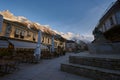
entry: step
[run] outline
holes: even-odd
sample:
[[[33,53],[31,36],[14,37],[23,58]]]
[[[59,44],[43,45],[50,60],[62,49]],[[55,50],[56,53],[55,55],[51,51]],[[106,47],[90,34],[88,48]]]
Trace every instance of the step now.
[[[105,58],[97,57],[93,57],[79,56],[69,56],[69,62],[71,63],[84,65],[93,66],[103,68],[109,69],[118,70],[120,71],[120,59],[117,59],[113,58],[115,59],[111,58]]]
[[[88,66],[75,64],[69,63],[62,63],[61,65],[61,69],[62,71],[74,74],[86,77],[92,78],[98,80],[120,80],[120,71],[114,70],[112,70],[101,68]]]

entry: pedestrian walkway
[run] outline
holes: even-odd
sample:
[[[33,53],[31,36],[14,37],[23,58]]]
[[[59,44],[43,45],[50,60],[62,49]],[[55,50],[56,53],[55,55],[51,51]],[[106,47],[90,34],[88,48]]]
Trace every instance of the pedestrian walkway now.
[[[20,70],[14,72],[14,73],[6,75],[7,76],[1,77],[0,76],[0,80],[92,80],[90,79],[79,76],[71,74],[64,72],[63,73],[60,69],[60,64],[64,62],[67,62],[68,60],[69,55],[75,54],[73,53],[68,53],[64,56],[61,56],[57,58],[45,60],[40,61],[40,63],[36,64],[23,64],[20,66]]]

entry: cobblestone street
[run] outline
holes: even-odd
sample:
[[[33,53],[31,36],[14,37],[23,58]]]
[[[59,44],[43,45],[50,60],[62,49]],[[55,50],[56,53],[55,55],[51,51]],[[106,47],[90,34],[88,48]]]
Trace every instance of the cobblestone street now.
[[[66,62],[68,60],[68,56],[72,54],[73,53],[69,53],[68,55],[68,53],[64,56],[59,56],[61,57],[45,60],[40,61],[40,63],[38,64],[21,64],[20,66],[20,70],[18,70],[11,74],[5,75],[4,77],[0,77],[0,80],[90,80],[90,79],[78,76],[64,72],[60,71],[60,65],[62,62]]]

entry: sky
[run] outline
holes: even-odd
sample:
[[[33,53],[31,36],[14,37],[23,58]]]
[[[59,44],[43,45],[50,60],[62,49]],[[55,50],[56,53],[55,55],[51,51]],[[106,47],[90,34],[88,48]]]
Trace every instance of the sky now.
[[[92,32],[94,28],[105,11],[111,3],[117,1],[115,0],[0,0],[0,11],[7,10],[8,10],[11,12],[16,16],[23,16],[30,20],[31,21],[39,23],[43,25],[49,25],[52,29],[60,32],[61,33],[66,35],[67,36],[72,34],[73,35],[78,35],[86,37],[85,36],[91,37],[92,33]]]

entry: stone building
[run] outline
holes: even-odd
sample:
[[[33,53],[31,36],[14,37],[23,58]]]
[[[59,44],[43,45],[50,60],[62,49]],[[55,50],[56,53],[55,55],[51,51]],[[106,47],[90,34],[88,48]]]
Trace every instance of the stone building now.
[[[93,31],[94,38],[95,38],[93,42],[91,42],[93,43],[89,45],[89,49],[90,53],[101,54],[119,54],[120,52],[120,0],[118,0],[114,3],[112,3],[112,5],[107,9],[105,13],[101,18],[99,21],[98,25],[97,25]]]
[[[101,31],[105,34],[104,35],[106,38],[107,39],[113,42],[120,42],[120,0],[118,0],[114,3],[112,3],[112,5],[107,9],[105,13],[99,21],[98,25],[96,27]]]

